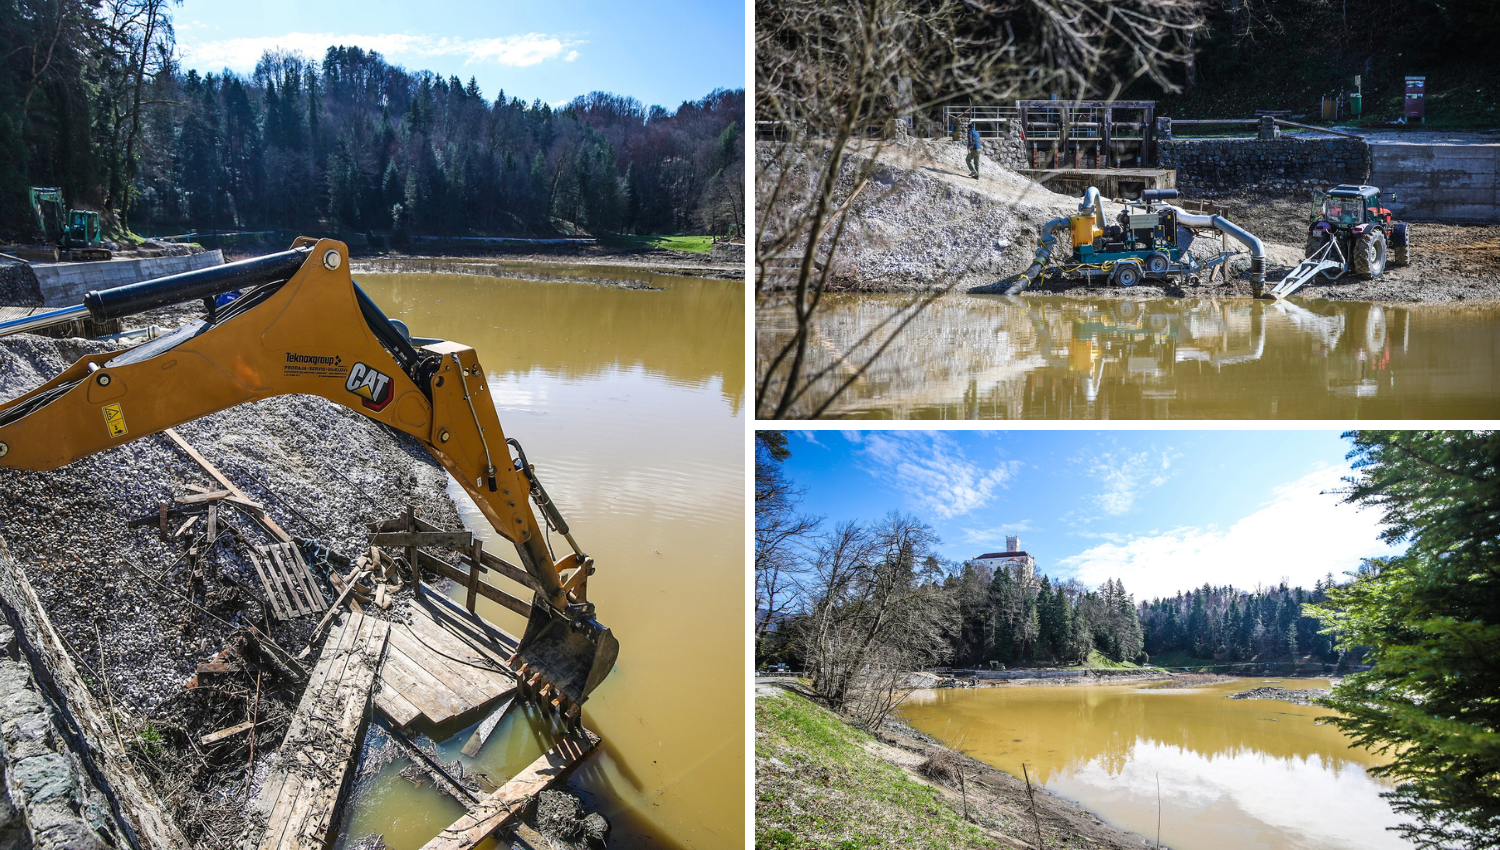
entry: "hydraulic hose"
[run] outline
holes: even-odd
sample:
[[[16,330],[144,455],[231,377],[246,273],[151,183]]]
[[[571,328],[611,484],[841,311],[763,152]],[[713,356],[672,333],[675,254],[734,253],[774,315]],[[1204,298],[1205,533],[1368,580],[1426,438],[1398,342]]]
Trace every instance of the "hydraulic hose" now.
[[[1170,207],[1176,211],[1178,222],[1189,227],[1211,227],[1229,235],[1246,246],[1250,251],[1251,257],[1250,268],[1252,288],[1258,295],[1264,285],[1266,260],[1263,245],[1259,239],[1242,228],[1218,215],[1208,216],[1188,213],[1177,207]]]

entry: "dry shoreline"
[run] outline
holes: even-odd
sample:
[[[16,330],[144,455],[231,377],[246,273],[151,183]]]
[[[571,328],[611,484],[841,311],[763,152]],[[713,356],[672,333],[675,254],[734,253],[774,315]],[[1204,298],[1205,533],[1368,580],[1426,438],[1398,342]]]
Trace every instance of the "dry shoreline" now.
[[[1076,211],[1078,198],[1051,192],[990,160],[984,164],[980,181],[965,178],[961,144],[914,140],[880,150],[883,195],[869,200],[841,249],[829,290],[852,293],[961,293],[1009,279],[1028,265],[1039,243],[1039,229],[1043,220]],[[1376,280],[1316,278],[1292,297],[1300,300],[1361,301],[1408,305],[1500,301],[1500,225],[1474,225],[1411,221],[1411,264],[1403,268],[1391,267]],[[1274,284],[1301,260],[1310,201],[1306,194],[1253,188],[1230,194],[1184,198],[1223,206],[1227,218],[1259,237],[1266,246],[1268,282]],[[1144,282],[1130,289],[1051,278],[1034,283],[1026,293],[1089,299],[1149,299],[1179,297],[1251,298],[1247,252],[1231,240],[1229,248],[1243,252],[1231,262],[1230,280],[1200,285]],[[1056,254],[1065,257],[1070,250],[1065,233]],[[1106,203],[1106,214],[1112,216],[1119,206]],[[1203,237],[1204,250],[1218,238]]]

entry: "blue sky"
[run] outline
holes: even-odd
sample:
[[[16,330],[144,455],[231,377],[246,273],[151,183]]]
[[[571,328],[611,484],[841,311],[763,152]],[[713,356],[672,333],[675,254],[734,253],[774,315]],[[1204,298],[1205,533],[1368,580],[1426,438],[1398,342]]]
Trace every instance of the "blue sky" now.
[[[942,536],[941,555],[957,561],[1004,548],[1006,534],[1018,534],[1044,574],[1081,579],[1093,587],[1110,577],[1121,578],[1138,600],[1212,582],[1247,588],[1282,580],[1310,587],[1317,578],[1355,568],[1362,557],[1391,553],[1378,539],[1378,514],[1344,505],[1331,492],[1350,471],[1345,458],[1349,444],[1334,431],[835,431],[791,431],[785,473],[807,491],[801,508],[832,520],[877,519],[893,509],[919,516]]]
[[[263,51],[277,46],[320,59],[328,45],[343,44],[378,50],[388,61],[414,71],[424,69],[465,80],[474,75],[486,97],[493,98],[502,87],[507,96],[558,104],[590,91],[604,90],[674,109],[684,100],[697,100],[716,88],[742,88],[745,84],[745,6],[742,0],[660,0],[656,2],[520,2],[345,0],[311,3],[292,0],[228,3],[218,0],[186,0],[173,13],[183,68],[217,72],[225,67],[248,74]]]

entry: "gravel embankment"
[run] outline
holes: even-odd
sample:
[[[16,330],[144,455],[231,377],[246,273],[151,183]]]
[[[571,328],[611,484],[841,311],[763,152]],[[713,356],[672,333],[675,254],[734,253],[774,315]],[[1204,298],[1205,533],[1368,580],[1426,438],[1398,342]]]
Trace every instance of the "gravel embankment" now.
[[[193,594],[191,571],[181,563],[187,541],[163,542],[155,526],[128,528],[128,520],[157,513],[159,504],[187,492],[186,485],[218,486],[165,437],[155,434],[49,472],[0,470],[0,534],[27,573],[53,622],[79,658],[106,677],[114,698],[143,713],[178,694],[199,663],[210,659],[257,608],[233,604],[260,593],[259,581],[241,548],[225,539],[216,552],[223,585],[210,588],[209,598],[224,600],[223,621],[200,611],[142,575],[141,570],[174,591]],[[417,442],[323,399],[294,395],[241,406],[178,427],[179,433],[294,535],[324,540],[345,555],[355,555],[366,544],[368,523],[395,517],[410,503],[439,526],[458,527],[455,509],[445,493],[446,477]],[[84,353],[110,350],[110,343],[22,336],[0,340],[0,399],[10,399],[50,377]],[[272,625],[272,636],[293,652],[300,648],[313,622],[305,618]],[[253,540],[257,531],[245,517],[233,515],[227,519]]]
[[[1028,265],[1036,248],[1036,234],[1045,221],[1077,209],[1077,201],[1051,192],[990,161],[983,162],[979,181],[968,176],[963,146],[942,141],[910,140],[877,148],[853,146],[841,169],[834,202],[841,206],[856,189],[872,155],[878,163],[848,215],[830,282],[833,289],[870,292],[929,291],[953,287],[958,291],[1020,272]],[[801,165],[792,168],[785,184],[794,204],[810,193],[813,171]],[[774,148],[761,142],[761,158],[768,168]]]

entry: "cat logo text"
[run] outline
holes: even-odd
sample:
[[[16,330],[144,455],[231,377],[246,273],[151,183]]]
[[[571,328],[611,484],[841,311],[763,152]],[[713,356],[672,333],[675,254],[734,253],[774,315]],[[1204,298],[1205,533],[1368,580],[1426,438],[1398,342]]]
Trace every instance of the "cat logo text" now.
[[[393,394],[393,382],[390,377],[362,363],[356,363],[351,369],[346,380],[346,389],[362,398],[364,407],[373,411],[381,411],[388,405]]]

